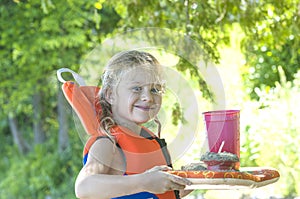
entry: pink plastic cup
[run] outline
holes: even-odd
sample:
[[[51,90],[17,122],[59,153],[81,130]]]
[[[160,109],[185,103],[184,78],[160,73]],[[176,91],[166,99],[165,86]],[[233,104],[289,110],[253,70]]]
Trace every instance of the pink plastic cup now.
[[[209,151],[212,152],[219,153],[217,152],[227,152],[235,154],[240,158],[240,110],[220,110],[218,111],[211,111],[203,113],[208,141]],[[239,170],[239,162],[237,162],[234,168]],[[220,151],[220,147],[222,147]]]

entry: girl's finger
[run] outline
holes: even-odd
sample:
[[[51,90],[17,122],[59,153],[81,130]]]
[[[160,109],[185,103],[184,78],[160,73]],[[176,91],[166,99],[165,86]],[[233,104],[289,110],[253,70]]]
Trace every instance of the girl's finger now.
[[[186,186],[185,185],[173,184],[174,185],[170,186],[170,190],[181,190],[185,188]]]
[[[171,168],[170,167],[165,165],[160,165],[162,166],[156,166],[146,171],[146,172],[161,171],[168,171],[173,169]]]
[[[160,166],[163,172],[164,171],[168,171],[172,170],[172,168],[168,166],[164,165],[163,165],[161,166]]]
[[[174,175],[170,174],[170,175],[169,179],[173,182],[180,185],[190,185],[192,184],[191,181],[187,180],[189,179],[184,178]]]

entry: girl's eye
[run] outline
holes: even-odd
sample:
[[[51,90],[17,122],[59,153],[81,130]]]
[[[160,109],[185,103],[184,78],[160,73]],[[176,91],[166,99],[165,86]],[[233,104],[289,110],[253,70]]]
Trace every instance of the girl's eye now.
[[[155,94],[159,94],[160,91],[156,88],[152,88],[151,91],[151,93]]]
[[[154,87],[152,88],[151,89],[151,93],[156,94],[162,94],[163,92],[161,87]]]
[[[142,87],[136,86],[132,88],[133,93],[134,92],[138,92],[142,91]]]

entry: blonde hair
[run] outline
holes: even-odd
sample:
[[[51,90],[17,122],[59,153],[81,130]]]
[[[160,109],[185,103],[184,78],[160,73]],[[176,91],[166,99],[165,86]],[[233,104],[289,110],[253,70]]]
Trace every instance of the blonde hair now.
[[[129,51],[124,51],[117,54],[112,57],[107,64],[105,68],[104,72],[102,76],[102,84],[101,89],[99,93],[99,102],[101,106],[102,110],[100,117],[100,127],[108,137],[112,138],[110,131],[111,127],[117,125],[113,118],[111,109],[111,105],[106,98],[106,94],[110,88],[111,89],[115,88],[118,84],[123,74],[133,69],[142,67],[147,71],[153,71],[157,74],[157,78],[161,79],[162,70],[161,66],[155,57],[149,53],[135,50]],[[157,118],[154,120],[158,125],[159,132],[160,130],[160,123]]]

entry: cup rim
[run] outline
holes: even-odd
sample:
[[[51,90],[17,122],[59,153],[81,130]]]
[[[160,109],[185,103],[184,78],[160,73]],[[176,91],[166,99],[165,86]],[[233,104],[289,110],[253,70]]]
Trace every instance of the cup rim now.
[[[230,109],[228,110],[215,110],[202,112],[203,115],[213,115],[211,114],[218,115],[222,115],[227,114],[225,115],[232,114],[240,113],[240,110],[236,109]]]

